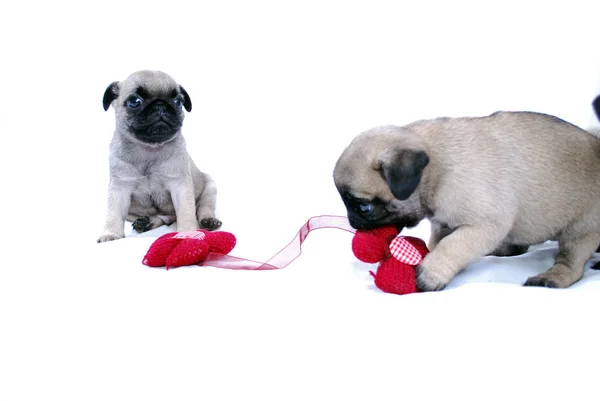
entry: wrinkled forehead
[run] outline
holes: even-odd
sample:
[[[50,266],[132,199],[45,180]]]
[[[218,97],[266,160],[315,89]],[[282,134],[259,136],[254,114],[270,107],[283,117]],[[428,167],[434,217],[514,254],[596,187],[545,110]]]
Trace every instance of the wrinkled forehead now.
[[[342,198],[348,201],[369,201],[377,199],[387,202],[394,198],[387,183],[383,177],[380,170],[375,169],[372,163],[365,158],[357,159],[345,159],[338,163],[335,170],[334,177],[335,184]]]
[[[371,185],[363,188],[359,187],[341,187],[339,190],[341,196],[345,201],[354,202],[367,202],[379,200],[385,203],[389,202],[395,199],[389,188],[384,180],[376,177],[376,182],[371,183]]]
[[[402,129],[394,126],[380,126],[364,132],[356,136],[342,153],[337,162],[334,171],[334,177],[335,183],[341,195],[360,200],[372,200],[377,199],[387,202],[395,199],[381,171],[380,154],[391,147],[399,140],[398,135]]]
[[[126,80],[121,83],[121,93],[130,94],[135,93],[143,97],[151,96],[174,96],[179,93],[178,86],[174,79],[167,74],[157,71],[142,71],[130,75]]]

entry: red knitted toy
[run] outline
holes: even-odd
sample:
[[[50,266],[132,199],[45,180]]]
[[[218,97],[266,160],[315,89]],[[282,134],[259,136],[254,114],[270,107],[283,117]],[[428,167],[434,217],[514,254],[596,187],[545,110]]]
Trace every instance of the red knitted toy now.
[[[414,267],[418,265],[429,251],[424,241],[414,237],[400,236],[397,228],[393,226],[387,226],[369,230],[358,230],[352,240],[352,249],[355,256],[360,260],[367,263],[373,263],[380,262],[377,269],[377,273],[370,272],[375,279],[375,285],[383,291],[400,295],[417,292],[415,271]]]
[[[367,231],[360,230],[356,231],[349,226],[346,218],[339,216],[317,216],[308,220],[295,237],[288,245],[265,263],[258,262],[226,255],[235,247],[236,239],[233,234],[221,231],[213,232],[202,230],[186,232],[173,232],[165,234],[154,241],[143,260],[143,264],[152,267],[166,266],[167,268],[200,264],[210,255],[207,262],[212,266],[234,269],[257,270],[270,270],[284,268],[301,254],[301,246],[310,231],[327,227],[338,228],[355,233],[352,242],[352,249],[357,258],[367,263],[379,263],[376,274],[372,272],[376,286],[385,292],[400,294],[413,293],[417,291],[414,267],[419,264],[428,252],[426,245],[422,239],[398,235],[398,229],[390,225]]]
[[[177,267],[198,264],[202,262],[210,252],[225,254],[229,253],[235,246],[236,242],[236,238],[233,234],[221,231],[214,232],[202,230],[183,232],[171,232],[163,235],[157,239],[150,247],[143,260],[142,264],[152,267],[160,267],[164,266],[168,269],[172,267]]]

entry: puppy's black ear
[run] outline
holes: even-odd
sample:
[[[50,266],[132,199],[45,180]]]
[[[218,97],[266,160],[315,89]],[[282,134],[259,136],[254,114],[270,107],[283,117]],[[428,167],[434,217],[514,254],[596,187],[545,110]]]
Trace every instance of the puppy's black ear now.
[[[191,99],[188,94],[186,90],[180,85],[179,87],[181,92],[184,97],[184,106],[187,112],[191,112],[192,108],[192,104]]]
[[[114,81],[116,82],[113,82],[106,88],[103,99],[103,106],[105,111],[107,111],[111,104],[113,100],[114,100],[118,97],[119,93],[118,81]]]
[[[408,199],[418,186],[424,169],[429,163],[429,157],[425,151],[410,149],[391,149],[384,152],[380,157],[379,163],[382,176],[386,181],[392,193],[397,199],[402,200]]]
[[[599,121],[600,119],[600,95],[596,97],[596,98],[593,102],[593,107],[595,112],[598,119]]]

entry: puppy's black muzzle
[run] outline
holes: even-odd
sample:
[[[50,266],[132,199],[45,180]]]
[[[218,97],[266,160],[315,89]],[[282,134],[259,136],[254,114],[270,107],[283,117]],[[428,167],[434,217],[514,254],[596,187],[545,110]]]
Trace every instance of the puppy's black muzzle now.
[[[376,225],[371,222],[368,221],[361,218],[357,218],[357,217],[349,213],[348,216],[349,222],[352,227],[356,229],[362,230],[366,230],[371,229],[376,227]]]
[[[182,124],[182,120],[178,111],[170,104],[160,99],[158,99],[149,104],[142,110],[132,118],[130,129],[136,138],[144,142],[153,144],[160,143],[167,141],[177,134],[181,128]]]
[[[349,222],[352,227],[356,229],[363,230],[369,230],[377,228],[383,226],[393,224],[389,219],[378,219],[372,220],[368,219],[349,211],[348,216]],[[399,226],[395,224],[400,230],[405,226]]]
[[[352,227],[359,230],[369,230],[388,225],[393,225],[401,232],[405,228],[415,227],[419,222],[419,220],[408,216],[399,217],[393,216],[388,216],[378,219],[371,220],[363,217],[353,211],[349,211],[348,216],[349,222]]]

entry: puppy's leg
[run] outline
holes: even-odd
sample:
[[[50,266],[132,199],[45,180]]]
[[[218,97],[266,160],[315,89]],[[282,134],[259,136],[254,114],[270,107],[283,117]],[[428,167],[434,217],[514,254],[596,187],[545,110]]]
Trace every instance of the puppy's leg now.
[[[567,238],[559,240],[559,247],[558,252],[554,266],[548,271],[533,277],[528,278],[524,284],[526,286],[537,286],[553,288],[566,288],[577,281],[583,276],[585,263],[589,260],[596,248],[600,239],[599,233],[592,233],[576,238]]]
[[[435,221],[431,221],[430,226],[431,224],[431,232],[428,247],[430,251],[434,249],[441,240],[454,231],[446,225]]]
[[[197,218],[200,223],[201,227],[210,230],[215,230],[221,227],[222,223],[215,215],[216,201],[217,189],[215,183],[208,177],[202,192],[198,198],[196,204],[196,208]]]
[[[104,232],[98,239],[97,242],[106,242],[122,238],[125,236],[124,231],[124,223],[130,207],[132,190],[129,188],[120,187],[110,184],[108,194],[108,208]]]
[[[508,243],[503,243],[490,254],[493,256],[497,256],[501,257],[514,256],[520,255],[526,253],[529,247],[529,246],[516,245]]]
[[[193,181],[190,175],[184,179],[172,182],[169,189],[171,196],[178,224],[177,229],[179,231],[193,231],[198,229],[198,223],[196,213]]]
[[[433,251],[428,254],[416,269],[417,279],[417,287],[422,291],[433,291],[443,289],[457,273],[464,269],[468,263],[488,254],[498,247],[506,236],[509,229],[492,225],[485,226],[465,225],[459,227],[439,242]]]

